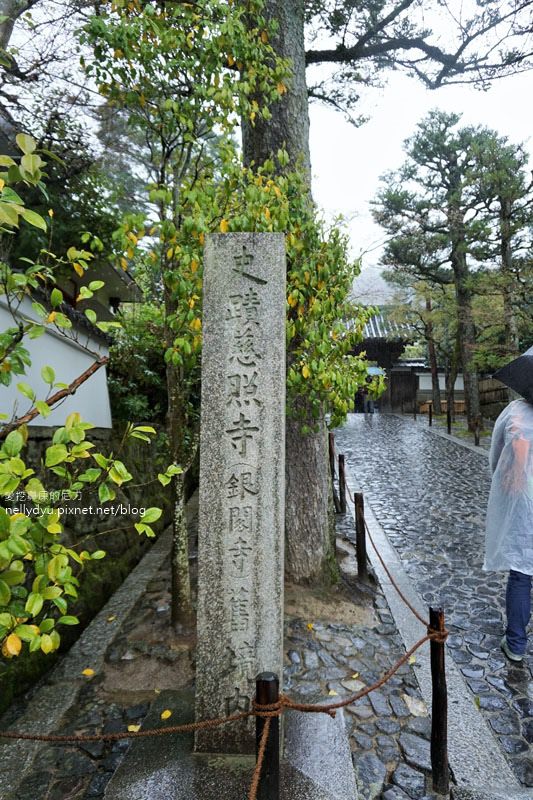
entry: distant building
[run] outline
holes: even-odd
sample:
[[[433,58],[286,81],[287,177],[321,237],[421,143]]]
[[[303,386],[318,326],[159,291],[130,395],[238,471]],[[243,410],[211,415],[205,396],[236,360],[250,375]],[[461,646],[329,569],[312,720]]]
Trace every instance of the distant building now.
[[[381,411],[412,411],[415,407],[419,409],[432,395],[430,370],[424,358],[414,359],[403,358],[407,345],[414,343],[415,333],[408,325],[397,323],[391,316],[391,308],[384,306],[364,325],[363,340],[354,350],[355,355],[364,352],[368,360],[375,363],[386,372],[386,390],[377,403]],[[455,384],[456,399],[462,401],[464,393],[463,378],[460,373]],[[444,371],[439,371],[439,384],[444,399],[445,381]]]
[[[89,321],[84,313],[86,309],[93,309],[99,321],[109,321],[113,319],[121,302],[138,302],[142,299],[140,289],[130,275],[107,264],[95,264],[80,278],[74,273],[57,284],[64,296],[65,301],[58,310],[68,316],[73,325],[65,337],[50,324],[43,335],[36,339],[25,338],[24,347],[29,351],[32,363],[23,376],[14,375],[10,386],[0,386],[0,409],[3,414],[21,416],[29,410],[32,403],[16,389],[19,382],[28,383],[35,391],[39,400],[44,400],[49,391],[49,387],[40,376],[43,365],[49,365],[55,370],[56,382],[69,384],[90,367],[98,356],[106,356],[109,352],[110,338]],[[44,427],[57,427],[64,424],[66,417],[74,411],[79,412],[83,418],[100,428],[112,428],[111,412],[105,367],[101,367],[88,381],[80,386],[75,394],[58,404],[46,419],[38,415],[29,425]],[[105,285],[91,299],[76,303],[80,288],[95,280],[103,280]],[[4,295],[0,299],[0,332],[14,326],[14,321],[7,305],[6,299]],[[26,318],[39,321],[38,315],[32,307],[32,300],[25,298],[15,312],[16,319]]]

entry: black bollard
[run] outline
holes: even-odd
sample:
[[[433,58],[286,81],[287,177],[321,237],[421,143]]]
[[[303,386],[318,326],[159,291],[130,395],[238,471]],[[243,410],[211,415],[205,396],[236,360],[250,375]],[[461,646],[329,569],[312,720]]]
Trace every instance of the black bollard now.
[[[429,425],[431,428],[432,424],[432,418],[433,414],[432,409],[432,404],[431,400],[428,404],[428,417]]]
[[[448,435],[451,435],[451,410],[449,406],[449,404],[447,404],[446,417],[447,415],[447,431]]]
[[[345,514],[347,510],[346,491],[346,484],[345,461],[345,456],[341,453],[338,458],[339,480],[340,513]]]
[[[279,800],[280,774],[279,718],[273,716],[270,720],[270,729],[266,746],[257,796],[257,800]],[[270,705],[279,701],[279,679],[277,675],[271,672],[263,672],[256,676],[256,702],[260,705]],[[256,716],[256,758],[258,754],[260,742],[265,725],[267,719]]]
[[[449,790],[449,772],[447,742],[447,692],[445,668],[445,643],[430,640],[430,654],[432,685],[432,719],[430,752],[431,756],[433,790],[438,794],[447,795]],[[445,631],[444,620],[444,614],[442,609],[429,608],[430,630],[441,633]]]
[[[356,522],[356,554],[358,569],[358,577],[364,580],[368,579],[366,547],[366,534],[364,512],[364,498],[362,493],[355,493],[354,498]]]

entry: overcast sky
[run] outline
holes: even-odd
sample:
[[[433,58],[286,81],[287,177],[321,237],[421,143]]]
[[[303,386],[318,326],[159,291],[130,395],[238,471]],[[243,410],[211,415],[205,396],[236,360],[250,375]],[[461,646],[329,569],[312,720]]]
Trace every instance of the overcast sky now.
[[[533,74],[528,72],[496,81],[488,91],[480,91],[470,86],[449,86],[430,92],[415,80],[399,74],[391,74],[386,88],[369,90],[358,111],[371,119],[358,129],[346,122],[340,113],[316,104],[311,106],[311,151],[314,199],[329,217],[340,213],[349,219],[350,238],[354,255],[363,254],[363,273],[355,283],[362,300],[369,303],[382,302],[382,283],[379,279],[379,242],[383,242],[383,230],[372,221],[369,204],[377,192],[380,177],[384,172],[399,167],[406,157],[402,148],[404,140],[414,132],[417,123],[433,108],[462,113],[463,124],[481,124],[494,129],[516,143],[524,142],[532,155],[531,164],[533,168],[533,114],[531,103],[533,92]]]

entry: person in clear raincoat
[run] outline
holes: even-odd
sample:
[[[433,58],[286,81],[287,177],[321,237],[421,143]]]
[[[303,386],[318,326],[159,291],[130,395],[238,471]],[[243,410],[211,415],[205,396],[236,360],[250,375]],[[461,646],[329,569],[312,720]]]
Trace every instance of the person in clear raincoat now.
[[[527,645],[526,629],[531,616],[531,587],[533,571],[533,403],[520,399],[511,402],[498,417],[493,430],[490,454],[490,465],[492,472],[492,481],[487,509],[485,558],[483,568],[492,571],[509,571],[506,594],[507,627],[501,642],[501,648],[512,661],[522,661]]]

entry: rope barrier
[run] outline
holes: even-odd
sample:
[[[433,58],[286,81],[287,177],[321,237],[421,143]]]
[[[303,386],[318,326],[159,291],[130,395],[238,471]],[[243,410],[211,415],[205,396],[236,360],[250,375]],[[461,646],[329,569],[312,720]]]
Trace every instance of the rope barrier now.
[[[97,734],[73,735],[36,734],[8,731],[0,731],[0,739],[23,740],[67,744],[73,744],[86,742],[113,741],[188,732],[213,728],[229,723],[236,722],[253,716],[265,719],[265,725],[262,732],[257,754],[256,765],[253,773],[247,800],[256,800],[272,719],[281,716],[285,709],[309,713],[324,713],[334,718],[337,710],[352,704],[385,684],[413,655],[424,643],[431,640],[443,644],[448,636],[448,630],[440,631],[432,628],[429,622],[423,618],[407,599],[391,574],[373,540],[365,519],[365,529],[373,548],[391,583],[405,604],[426,629],[426,634],[417,641],[378,681],[343,700],[322,705],[298,703],[281,693],[278,702],[270,704],[260,704],[253,700],[251,710],[224,717],[162,728]]]

